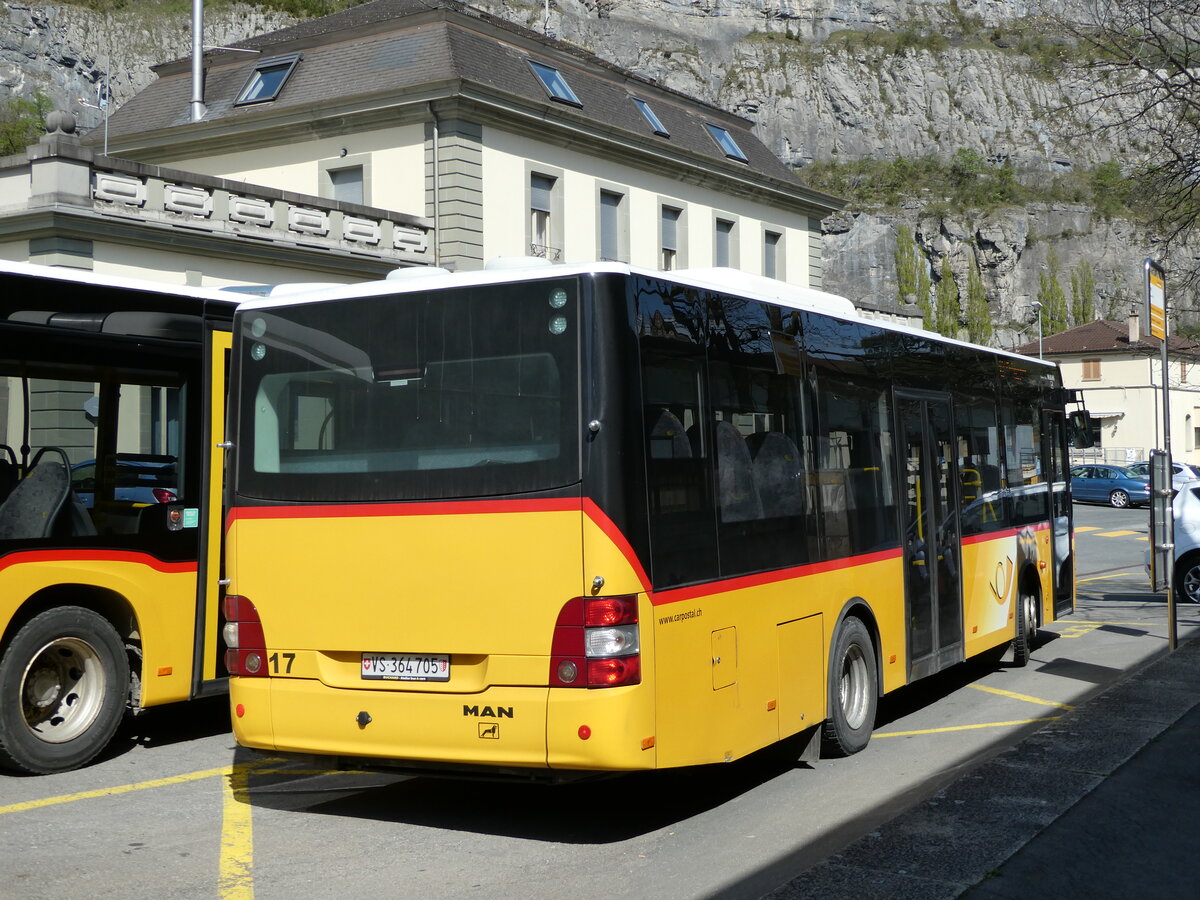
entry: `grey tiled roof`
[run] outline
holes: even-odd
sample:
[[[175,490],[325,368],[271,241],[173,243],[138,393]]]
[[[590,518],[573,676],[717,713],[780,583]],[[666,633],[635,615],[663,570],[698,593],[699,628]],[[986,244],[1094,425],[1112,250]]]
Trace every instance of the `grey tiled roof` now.
[[[223,121],[250,126],[257,120],[273,122],[288,114],[314,119],[363,106],[401,102],[415,96],[431,99],[468,92],[476,96],[493,96],[542,118],[574,123],[599,134],[619,134],[649,150],[705,159],[707,164],[734,173],[766,178],[786,190],[797,190],[816,202],[836,209],[841,202],[807,188],[751,131],[751,122],[625,71],[583,50],[447,0],[378,0],[239,43],[238,48],[261,50],[261,55],[221,52],[209,56],[206,73],[204,124]],[[190,125],[190,63],[185,58],[156,67],[159,78],[123,106],[108,122],[112,142]],[[304,55],[275,101],[238,107],[232,104],[256,65],[265,59],[295,51]],[[532,58],[560,69],[582,103],[582,109],[550,100],[526,62]],[[746,164],[728,160],[703,125],[707,121],[728,129],[749,160]],[[629,97],[647,100],[671,136],[657,137]]]
[[[1161,340],[1143,333],[1136,342],[1130,342],[1128,322],[1101,319],[1074,327],[1066,331],[1047,336],[1043,339],[1041,349],[1043,355],[1054,355],[1092,353],[1133,353],[1141,355],[1161,352]],[[1168,334],[1168,352],[1177,355],[1200,356],[1200,344],[1190,339]],[[1038,341],[1033,341],[1018,348],[1018,352],[1036,355],[1039,349]]]

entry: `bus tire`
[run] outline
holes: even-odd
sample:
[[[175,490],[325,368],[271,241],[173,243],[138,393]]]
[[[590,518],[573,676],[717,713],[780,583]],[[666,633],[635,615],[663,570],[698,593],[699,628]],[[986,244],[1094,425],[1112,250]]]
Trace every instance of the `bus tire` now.
[[[121,637],[107,620],[92,610],[66,605],[39,613],[19,630],[0,656],[0,767],[31,774],[47,774],[71,770],[87,763],[107,746],[119,726],[126,707],[130,680],[129,665]]]
[[[859,752],[867,746],[873,730],[878,696],[876,659],[872,640],[867,628],[859,618],[850,615],[842,622],[831,648],[829,687],[829,715],[823,726],[822,739],[822,756],[844,757]]]
[[[1037,622],[1038,591],[1027,587],[1019,587],[1015,614],[1016,624],[1016,633],[1013,643],[1013,659],[1015,667],[1024,667],[1030,661],[1034,648],[1038,629]]]

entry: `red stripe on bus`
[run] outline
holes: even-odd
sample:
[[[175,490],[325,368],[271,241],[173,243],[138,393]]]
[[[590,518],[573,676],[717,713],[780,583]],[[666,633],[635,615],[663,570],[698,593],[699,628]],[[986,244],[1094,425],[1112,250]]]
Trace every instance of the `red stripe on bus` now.
[[[634,571],[644,591],[651,592],[650,580],[628,539],[597,504],[589,498],[585,498],[583,502],[583,512],[605,534],[623,556]]]
[[[63,563],[86,562],[119,562],[140,564],[166,574],[196,573],[198,565],[195,561],[175,562],[163,561],[143,552],[111,550],[31,550],[11,553],[0,558],[0,570],[20,564],[36,562],[59,562]]]
[[[716,581],[658,592],[651,592],[650,597],[652,604],[657,606],[784,581],[811,575],[859,566],[887,560],[901,559],[901,548],[895,548],[861,555],[831,560],[778,570]]]

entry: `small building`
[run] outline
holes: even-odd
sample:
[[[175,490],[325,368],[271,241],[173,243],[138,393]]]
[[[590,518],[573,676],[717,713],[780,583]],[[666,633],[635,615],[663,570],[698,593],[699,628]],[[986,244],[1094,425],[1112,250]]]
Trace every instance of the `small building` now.
[[[218,179],[417,217],[431,224],[430,263],[471,270],[496,257],[537,255],[565,263],[605,259],[662,269],[723,265],[813,288],[821,286],[821,219],[842,206],[838,199],[808,188],[753,134],[751,122],[629,72],[578,48],[450,0],[378,0],[205,54],[203,103],[193,103],[191,62],[185,58],[156,67],[158,78],[109,118],[107,139],[110,155]],[[99,128],[87,140],[95,147],[102,139]]]
[[[1126,321],[1098,320],[1043,338],[1040,349],[1042,356],[1060,364],[1064,386],[1076,389],[1094,421],[1096,447],[1087,455],[1118,465],[1149,459],[1149,450],[1164,447],[1161,340],[1141,333],[1137,315]],[[1200,343],[1178,336],[1167,336],[1172,456],[1181,462],[1200,463]],[[1038,341],[1019,347],[1019,352],[1036,356],[1039,352]]]

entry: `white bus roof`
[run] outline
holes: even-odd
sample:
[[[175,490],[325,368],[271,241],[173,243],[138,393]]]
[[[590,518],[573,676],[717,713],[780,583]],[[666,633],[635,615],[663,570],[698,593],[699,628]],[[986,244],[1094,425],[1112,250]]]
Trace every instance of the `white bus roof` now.
[[[311,292],[247,299],[240,306],[241,310],[281,308],[320,301],[398,294],[446,288],[490,285],[545,278],[557,278],[607,273],[655,278],[704,289],[714,290],[793,309],[816,312],[849,321],[865,321],[883,329],[993,353],[1053,368],[1053,363],[998,348],[981,346],[892,322],[862,319],[852,301],[842,296],[724,267],[673,270],[668,272],[646,269],[615,262],[596,262],[576,264],[553,264],[538,258],[497,259],[479,270],[452,273],[444,269],[415,267],[398,270],[387,279],[332,287],[314,286]]]
[[[63,282],[67,282],[148,292],[183,297],[216,301],[239,306],[246,301],[242,295],[216,288],[181,285],[122,276],[95,273],[90,271],[4,260],[0,260],[0,273],[12,274]]]

